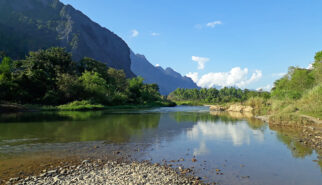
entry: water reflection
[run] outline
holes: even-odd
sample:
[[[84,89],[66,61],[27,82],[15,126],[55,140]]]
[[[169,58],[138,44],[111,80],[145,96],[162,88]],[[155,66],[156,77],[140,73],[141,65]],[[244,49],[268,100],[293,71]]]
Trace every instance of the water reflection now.
[[[259,130],[251,130],[246,122],[241,122],[237,124],[231,123],[210,122],[199,121],[191,130],[187,131],[187,135],[189,139],[193,140],[200,141],[200,144],[199,148],[194,149],[194,155],[200,155],[209,153],[209,149],[207,149],[206,143],[211,141],[215,142],[215,141],[219,142],[221,141],[225,142],[226,141],[233,144],[235,146],[249,145],[251,141],[264,142],[264,133]]]
[[[129,141],[132,135],[140,136],[140,135],[144,134],[143,129],[157,128],[160,118],[160,114],[104,114],[101,112],[60,112],[56,113],[52,113],[40,114],[35,117],[35,114],[25,114],[20,117],[16,115],[17,120],[15,123],[12,117],[7,117],[4,119],[8,122],[2,122],[0,125],[0,144],[16,145],[39,142],[46,143],[67,142],[90,141],[107,140],[111,142],[120,143]],[[48,120],[43,119],[45,116],[49,116]],[[25,119],[25,123],[21,121]]]
[[[99,141],[108,141],[99,143],[109,143],[94,152],[106,153],[110,145],[132,146],[142,143],[147,147],[142,159],[148,159],[153,158],[157,163],[165,159],[169,160],[184,158],[189,160],[184,160],[185,165],[191,166],[191,158],[195,155],[199,160],[193,164],[199,166],[201,161],[207,161],[206,173],[201,171],[205,166],[201,167],[200,175],[206,175],[216,180],[220,180],[225,184],[240,184],[241,180],[239,175],[251,176],[251,179],[243,184],[283,184],[283,182],[295,182],[288,179],[297,179],[297,185],[307,181],[296,176],[299,170],[304,177],[311,178],[310,182],[316,182],[322,178],[317,175],[321,175],[320,171],[316,172],[316,163],[311,162],[316,158],[315,151],[296,140],[297,132],[293,130],[281,130],[277,128],[270,128],[263,122],[253,118],[252,114],[210,112],[203,107],[178,107],[174,108],[162,108],[149,110],[119,111],[71,112],[56,112],[0,115],[0,155],[13,149],[27,144],[55,147],[64,145],[68,149],[74,144],[73,150],[80,146],[88,147],[87,143]],[[225,171],[225,176],[219,177],[214,175],[210,168],[219,167]],[[222,167],[222,163],[227,160],[231,162]],[[322,169],[321,160],[317,162]],[[34,150],[33,146],[25,150]],[[247,164],[241,169],[240,164]],[[93,146],[89,149],[92,153]],[[43,148],[39,147],[40,153]],[[278,174],[273,171],[279,170]],[[135,151],[130,148],[130,152]]]

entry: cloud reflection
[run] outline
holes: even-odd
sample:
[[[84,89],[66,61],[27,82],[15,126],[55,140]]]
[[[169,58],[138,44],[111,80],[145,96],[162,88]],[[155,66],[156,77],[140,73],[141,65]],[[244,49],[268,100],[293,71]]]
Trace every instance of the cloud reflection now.
[[[259,130],[253,130],[248,126],[246,122],[241,122],[237,124],[225,123],[217,123],[200,121],[195,124],[192,129],[187,132],[188,138],[192,140],[201,140],[200,147],[194,150],[194,155],[199,155],[208,153],[208,150],[206,146],[206,141],[220,140],[225,141],[231,141],[234,146],[240,146],[245,144],[249,145],[252,139],[261,142],[264,140],[264,134]]]

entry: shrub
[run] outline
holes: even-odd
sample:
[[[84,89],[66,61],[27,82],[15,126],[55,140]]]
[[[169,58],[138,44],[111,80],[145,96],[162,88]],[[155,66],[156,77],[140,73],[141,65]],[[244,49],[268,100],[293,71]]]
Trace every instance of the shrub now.
[[[57,108],[60,110],[92,110],[103,109],[104,107],[103,105],[99,104],[94,104],[90,101],[86,100],[81,100],[83,101],[74,101],[70,103],[63,105],[58,106]]]

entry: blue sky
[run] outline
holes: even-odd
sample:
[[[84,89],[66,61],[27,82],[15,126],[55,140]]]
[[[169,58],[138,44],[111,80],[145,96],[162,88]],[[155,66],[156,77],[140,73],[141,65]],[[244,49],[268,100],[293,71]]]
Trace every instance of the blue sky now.
[[[97,0],[62,0],[62,2],[69,4],[80,10],[96,22],[112,31],[124,39],[135,53],[144,54],[152,64],[172,68],[184,75],[189,74],[200,85],[204,87],[217,86],[235,86],[254,89],[261,87],[271,86],[276,79],[286,72],[289,66],[307,67],[313,60],[315,52],[322,50],[322,0],[305,1],[301,0],[219,0]]]

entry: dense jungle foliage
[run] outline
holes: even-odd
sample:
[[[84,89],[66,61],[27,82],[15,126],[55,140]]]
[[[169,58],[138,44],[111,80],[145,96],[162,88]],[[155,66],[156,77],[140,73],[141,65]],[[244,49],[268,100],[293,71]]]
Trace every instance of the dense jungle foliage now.
[[[146,104],[161,103],[164,101],[159,92],[158,86],[155,84],[148,85],[143,83],[143,79],[139,77],[128,79],[123,71],[108,67],[102,63],[89,58],[84,58],[78,62],[72,61],[72,55],[62,48],[50,48],[50,49],[31,52],[25,59],[13,61],[9,57],[1,56],[0,71],[0,101],[24,104],[57,105],[64,104],[75,101],[79,102],[75,104],[86,104],[89,102],[93,104],[113,105],[136,104]]]

